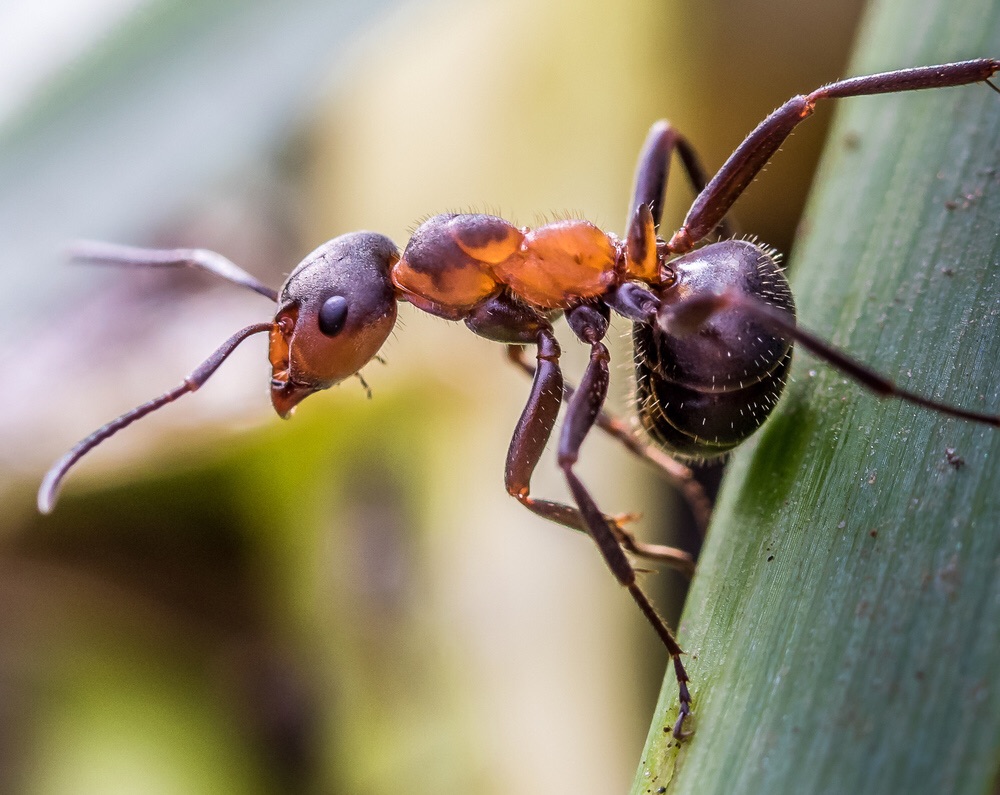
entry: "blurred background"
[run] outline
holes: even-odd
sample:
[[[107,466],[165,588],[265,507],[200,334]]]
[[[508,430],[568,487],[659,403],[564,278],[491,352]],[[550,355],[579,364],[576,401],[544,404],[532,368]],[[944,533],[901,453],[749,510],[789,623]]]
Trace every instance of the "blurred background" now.
[[[438,212],[486,209],[526,226],[570,214],[622,232],[636,154],[650,123],[667,116],[694,142],[711,171],[768,112],[789,96],[843,75],[861,3],[804,4],[786,0],[620,0],[367,1],[355,0],[74,0],[36,4],[2,0],[0,15],[0,266],[5,286],[3,368],[10,380],[0,399],[0,791],[22,793],[412,792],[603,793],[624,791],[633,776],[665,663],[664,651],[587,540],[527,513],[502,488],[506,447],[529,388],[497,345],[404,306],[383,358],[364,370],[373,398],[355,380],[308,400],[289,423],[270,412],[264,338],[248,340],[201,391],[142,421],[94,452],[71,474],[55,514],[38,517],[33,494],[46,467],[83,436],[112,417],[174,386],[234,330],[272,316],[261,297],[195,273],[131,272],[68,265],[61,251],[72,238],[216,249],[275,287],[314,246],[345,231],[368,228],[404,241],[421,219]],[[822,108],[736,206],[737,225],[788,252],[830,111]],[[666,543],[681,506],[657,474],[595,434],[584,447],[581,472],[605,511],[642,511],[641,537]],[[617,362],[611,403],[627,412],[630,358],[626,323],[610,333]],[[666,614],[676,617],[684,583],[666,571],[646,579]],[[548,456],[533,478],[533,493],[561,499],[567,493]],[[667,218],[675,226],[692,196],[676,165]],[[584,351],[563,334],[567,375],[579,375]]]

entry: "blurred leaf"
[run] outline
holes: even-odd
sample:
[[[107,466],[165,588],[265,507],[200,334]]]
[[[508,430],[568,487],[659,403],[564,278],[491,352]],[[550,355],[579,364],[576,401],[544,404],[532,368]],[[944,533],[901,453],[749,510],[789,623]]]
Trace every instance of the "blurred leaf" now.
[[[35,772],[26,791],[40,795],[72,795],[76,793],[185,793],[192,795],[230,792],[247,793],[275,791],[266,775],[266,768],[244,752],[245,738],[216,702],[220,699],[195,677],[164,676],[159,661],[129,659],[119,647],[114,656],[80,662],[60,680],[58,697],[50,697],[52,710],[43,709],[35,731],[44,740],[35,751]]]
[[[676,685],[668,674],[633,792],[988,792],[994,786],[1000,742],[1000,577],[1000,495],[997,490],[1000,433],[891,400],[881,401],[800,350],[787,396],[761,435],[735,457],[679,631],[693,683],[696,734],[678,749],[667,733],[676,713]],[[802,323],[917,392],[977,410],[998,411],[1000,217],[1000,97],[982,85],[843,101],[804,223],[793,279]],[[1000,5],[963,2],[883,0],[870,13],[850,74],[1000,54]]]
[[[232,318],[246,303],[247,296],[228,291],[198,307],[193,299],[164,307],[169,278],[155,279],[144,293],[149,303],[138,301],[143,276],[69,267],[61,251],[70,239],[84,237],[144,243],[195,202],[218,193],[222,184],[235,181],[242,201],[263,184],[273,194],[277,156],[331,83],[346,78],[348,44],[388,2],[302,0],[252,2],[167,0],[144,4],[54,80],[0,130],[0,226],[4,231],[0,264],[5,291],[4,316],[11,340],[0,355],[3,371],[19,373],[18,388],[5,391],[0,401],[0,466],[29,477],[71,437],[172,383],[167,379],[150,388],[155,371],[182,375],[248,315]],[[269,275],[256,263],[273,249],[259,217],[238,218],[240,237],[255,257],[240,262],[275,284],[295,257],[273,257]],[[57,383],[73,394],[73,412],[66,412],[67,396],[52,387]],[[58,442],[45,433],[74,418],[79,424],[57,430]],[[242,403],[230,399],[227,417]],[[198,245],[213,245],[202,235]]]
[[[63,284],[74,278],[56,265],[56,254],[66,240],[81,236],[129,239],[142,234],[206,187],[263,157],[298,124],[331,73],[331,62],[370,17],[384,8],[388,2],[301,0],[259,0],[249,3],[220,0],[199,3],[172,0],[144,5],[0,132],[0,225],[5,231],[3,275],[8,297],[5,314],[11,322],[28,321],[37,308],[18,299],[28,292]]]

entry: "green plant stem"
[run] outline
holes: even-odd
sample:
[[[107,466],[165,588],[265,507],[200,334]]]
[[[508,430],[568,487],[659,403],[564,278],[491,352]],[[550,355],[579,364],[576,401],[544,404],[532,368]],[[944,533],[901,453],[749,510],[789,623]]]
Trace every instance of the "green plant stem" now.
[[[896,401],[876,398],[811,356],[798,350],[788,393],[765,428],[732,462],[679,630],[692,681],[695,735],[679,746],[668,735],[677,711],[676,686],[669,671],[632,792],[751,793],[987,793],[997,786],[1000,747],[1000,432]],[[801,323],[914,391],[974,410],[1000,412],[1000,328],[1000,97],[984,85],[841,101],[791,266]],[[850,75],[1000,54],[1000,4],[981,0],[881,0],[869,12]]]

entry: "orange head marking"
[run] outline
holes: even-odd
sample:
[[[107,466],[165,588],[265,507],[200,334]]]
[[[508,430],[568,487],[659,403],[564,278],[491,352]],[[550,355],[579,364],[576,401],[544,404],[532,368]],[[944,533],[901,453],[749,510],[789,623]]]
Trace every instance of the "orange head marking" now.
[[[388,273],[399,257],[398,249],[387,237],[369,232],[358,232],[343,235],[324,244],[307,256],[290,275],[280,291],[277,311],[270,333],[269,357],[272,368],[271,393],[272,403],[279,416],[287,417],[298,403],[313,392],[328,388],[355,374],[376,355],[393,328],[396,316],[396,296]]]

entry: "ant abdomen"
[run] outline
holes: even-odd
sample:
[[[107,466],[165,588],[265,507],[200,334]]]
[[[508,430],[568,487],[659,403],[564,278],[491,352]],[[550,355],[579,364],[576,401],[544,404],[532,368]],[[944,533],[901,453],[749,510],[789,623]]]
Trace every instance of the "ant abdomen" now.
[[[730,240],[710,245],[666,264],[673,277],[658,292],[662,306],[659,324],[636,323],[633,327],[636,366],[636,400],[639,419],[649,435],[669,452],[685,457],[710,459],[724,454],[744,441],[762,424],[776,404],[785,385],[793,344],[737,302],[706,317],[691,317],[691,329],[686,328],[682,315],[663,322],[673,306],[697,306],[698,296],[744,295],[787,313],[794,323],[794,299],[773,252],[749,240]]]

